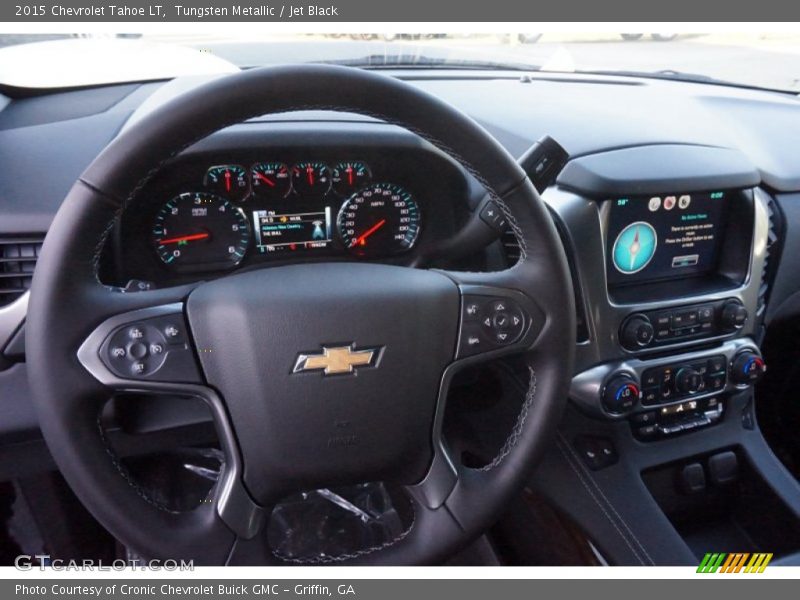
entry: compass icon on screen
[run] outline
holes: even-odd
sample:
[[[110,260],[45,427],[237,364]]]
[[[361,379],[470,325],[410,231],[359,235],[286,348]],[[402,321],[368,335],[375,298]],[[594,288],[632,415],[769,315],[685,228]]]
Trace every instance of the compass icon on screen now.
[[[657,236],[653,227],[648,223],[642,221],[633,223],[625,227],[617,237],[612,250],[613,263],[616,269],[624,274],[633,274],[646,267],[654,256],[657,244]]]

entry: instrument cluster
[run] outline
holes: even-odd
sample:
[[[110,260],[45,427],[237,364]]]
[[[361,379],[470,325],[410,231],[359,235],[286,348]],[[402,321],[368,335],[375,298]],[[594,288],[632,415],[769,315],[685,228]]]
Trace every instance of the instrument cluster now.
[[[291,164],[279,161],[254,162],[247,167],[240,163],[210,165],[205,167],[201,180],[176,190],[160,202],[150,223],[150,245],[165,268],[176,271],[193,271],[234,268],[249,255],[275,255],[301,251],[339,251],[360,257],[389,257],[407,252],[416,245],[421,225],[421,209],[415,198],[403,185],[389,181],[374,181],[369,165],[359,160],[339,161],[332,166],[322,161],[306,160]]]

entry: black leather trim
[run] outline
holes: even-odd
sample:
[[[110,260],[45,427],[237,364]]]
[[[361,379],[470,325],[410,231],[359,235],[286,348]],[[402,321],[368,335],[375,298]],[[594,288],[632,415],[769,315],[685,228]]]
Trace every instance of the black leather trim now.
[[[538,341],[524,358],[536,373],[536,386],[507,451],[489,471],[461,469],[461,479],[443,508],[418,511],[416,525],[401,542],[375,553],[353,558],[355,562],[402,564],[439,561],[481,533],[499,515],[508,499],[522,487],[554,430],[566,398],[574,351],[575,330],[573,296],[566,257],[545,205],[512,157],[479,125],[449,105],[409,85],[378,74],[341,67],[307,65],[256,69],[213,81],[169,102],[137,123],[111,143],[84,173],[64,202],[45,241],[33,282],[26,338],[33,396],[47,443],[65,477],[87,507],[116,537],[146,555],[196,558],[198,562],[221,563],[227,560],[234,539],[209,506],[176,515],[161,511],[143,499],[113,467],[96,427],[97,410],[109,392],[83,372],[74,352],[98,324],[113,314],[182,298],[180,289],[128,294],[106,288],[96,279],[97,263],[102,244],[122,206],[137,199],[137,193],[165,161],[213,131],[262,113],[309,109],[328,109],[362,113],[405,127],[451,155],[484,185],[506,215],[520,243],[522,258],[514,268],[492,275],[492,283],[521,291],[532,297],[546,315]],[[487,274],[458,274],[461,281],[482,283]],[[258,540],[237,547],[258,547]],[[256,553],[266,562],[271,560],[266,553]],[[234,551],[233,561],[243,559]]]

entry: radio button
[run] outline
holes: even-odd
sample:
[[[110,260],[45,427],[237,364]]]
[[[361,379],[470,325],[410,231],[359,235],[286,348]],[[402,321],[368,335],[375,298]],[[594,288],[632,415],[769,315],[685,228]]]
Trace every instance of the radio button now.
[[[664,313],[659,313],[655,314],[653,318],[653,322],[656,328],[668,328],[671,326],[672,318],[672,314],[668,312]]]
[[[673,314],[672,319],[672,329],[682,329],[696,325],[698,321],[698,314],[696,310],[690,310],[688,311],[684,311]]]
[[[656,330],[655,335],[655,340],[661,341],[667,339],[671,336],[672,331],[668,328],[660,328]]]
[[[748,316],[748,311],[738,300],[729,300],[723,307],[721,315],[721,323],[726,332],[731,332],[742,328],[747,320]]]
[[[621,328],[620,337],[622,345],[627,349],[634,350],[648,346],[653,339],[654,333],[654,329],[649,319],[643,315],[634,315],[625,320]]]
[[[713,306],[703,306],[698,309],[698,319],[700,323],[706,324],[706,323],[710,325],[712,323],[714,316],[714,310]]]

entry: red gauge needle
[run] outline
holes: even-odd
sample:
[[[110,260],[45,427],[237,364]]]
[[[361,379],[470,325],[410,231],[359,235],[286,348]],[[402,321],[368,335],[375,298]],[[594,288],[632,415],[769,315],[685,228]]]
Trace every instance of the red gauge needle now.
[[[275,187],[276,183],[271,180],[264,175],[259,172],[256,172],[256,174],[257,178],[261,180],[267,184],[272,187]]]
[[[348,175],[348,182],[352,187],[353,181],[353,168],[349,166],[346,170],[346,171]]]
[[[188,235],[164,239],[159,240],[159,244],[163,245],[167,244],[185,242],[199,240],[208,238],[211,235],[208,233],[200,233],[196,234]]]
[[[314,180],[313,167],[309,166],[306,169],[308,181],[309,185],[313,186],[314,184]]]
[[[377,223],[355,239],[354,246],[357,245],[363,246],[366,245],[366,239],[382,227],[386,223],[386,219],[383,219]]]
[[[229,170],[226,170],[224,175],[225,181],[226,191],[230,192],[231,188],[231,174]]]

